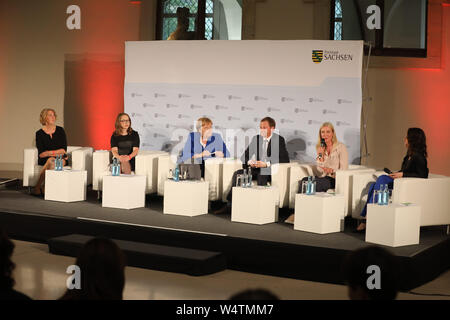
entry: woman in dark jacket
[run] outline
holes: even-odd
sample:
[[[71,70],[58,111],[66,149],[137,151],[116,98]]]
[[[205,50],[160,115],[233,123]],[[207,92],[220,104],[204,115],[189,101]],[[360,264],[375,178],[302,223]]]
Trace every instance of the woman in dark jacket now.
[[[381,185],[387,184],[389,189],[393,188],[394,179],[405,177],[428,178],[429,170],[427,166],[427,154],[426,137],[424,131],[419,128],[409,128],[405,140],[405,145],[407,149],[407,153],[403,160],[400,171],[387,175],[383,175],[378,178],[375,184],[370,187],[368,197],[368,203],[373,203],[373,196],[374,190],[379,190]],[[363,231],[366,226],[365,219],[364,219],[357,228],[357,231]],[[367,214],[367,203],[362,211],[361,216],[365,218]]]

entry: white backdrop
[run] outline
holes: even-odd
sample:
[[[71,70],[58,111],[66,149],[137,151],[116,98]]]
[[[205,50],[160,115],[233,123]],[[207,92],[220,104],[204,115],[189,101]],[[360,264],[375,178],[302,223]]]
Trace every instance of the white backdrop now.
[[[279,133],[285,137],[291,159],[297,159],[307,162],[314,160],[319,127],[325,121],[333,122],[339,140],[347,145],[351,163],[359,163],[360,149],[361,80],[363,45],[362,41],[154,41],[150,42],[126,42],[125,112],[131,115],[133,128],[140,133],[142,149],[173,151],[176,155],[184,144],[184,140],[195,125],[195,120],[202,116],[208,116],[213,122],[214,131],[221,133],[233,157],[239,157],[253,135],[257,133],[260,119],[268,115],[275,119]],[[313,61],[313,50],[322,50],[322,62]]]

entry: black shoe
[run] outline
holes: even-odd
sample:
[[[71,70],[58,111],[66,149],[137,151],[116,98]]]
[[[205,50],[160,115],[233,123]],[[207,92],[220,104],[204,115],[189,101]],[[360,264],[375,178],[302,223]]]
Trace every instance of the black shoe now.
[[[228,207],[229,206],[225,205],[220,208],[216,210],[212,211],[212,214],[216,214],[215,215],[228,213]]]

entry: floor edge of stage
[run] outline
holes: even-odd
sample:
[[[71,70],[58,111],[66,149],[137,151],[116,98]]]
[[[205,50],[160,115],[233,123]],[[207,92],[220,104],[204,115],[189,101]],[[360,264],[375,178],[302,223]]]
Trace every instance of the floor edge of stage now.
[[[51,216],[21,212],[0,212],[0,224],[8,227],[8,232],[11,237],[18,240],[47,243],[52,238],[75,234],[106,237],[114,239],[159,245],[210,251],[222,253],[225,257],[227,268],[239,271],[319,282],[337,284],[345,284],[340,272],[343,259],[351,251],[347,250],[250,239],[245,238],[193,232],[164,228],[112,223],[65,217]],[[407,291],[422,285],[434,279],[450,268],[450,236],[442,241],[412,256],[399,256],[402,268],[401,291]],[[137,265],[144,268],[149,264],[144,261],[136,261]],[[77,256],[75,252],[69,256]],[[67,248],[63,251],[67,254]]]

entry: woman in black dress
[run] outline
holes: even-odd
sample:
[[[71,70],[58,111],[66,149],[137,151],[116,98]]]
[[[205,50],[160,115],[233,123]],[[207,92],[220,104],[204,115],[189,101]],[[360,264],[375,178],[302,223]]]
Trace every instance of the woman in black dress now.
[[[365,231],[366,225],[367,203],[373,203],[373,198],[374,190],[379,190],[381,185],[387,184],[389,189],[393,189],[394,180],[400,178],[407,177],[428,178],[429,170],[427,164],[427,152],[426,137],[424,131],[419,128],[409,128],[406,135],[404,142],[407,151],[402,163],[400,171],[386,175],[379,176],[374,184],[369,188],[368,200],[362,211],[361,216],[364,220],[357,227],[356,231],[361,232]]]
[[[124,113],[120,113],[116,119],[115,126],[115,130],[111,137],[111,151],[114,157],[120,161],[121,166],[121,172],[125,174],[130,174],[135,168],[135,158],[138,153],[139,149],[140,141],[138,132],[134,131],[131,127],[131,120],[128,114]]]
[[[33,195],[39,195],[43,192],[42,188],[45,178],[45,171],[48,169],[54,169],[55,157],[59,155],[63,155],[63,165],[68,165],[67,148],[67,141],[65,132],[63,128],[55,125],[56,119],[56,115],[55,110],[48,108],[44,108],[40,114],[40,121],[42,125],[42,128],[36,132],[36,146],[38,150],[38,164],[43,167],[40,173],[39,179],[33,191]]]

